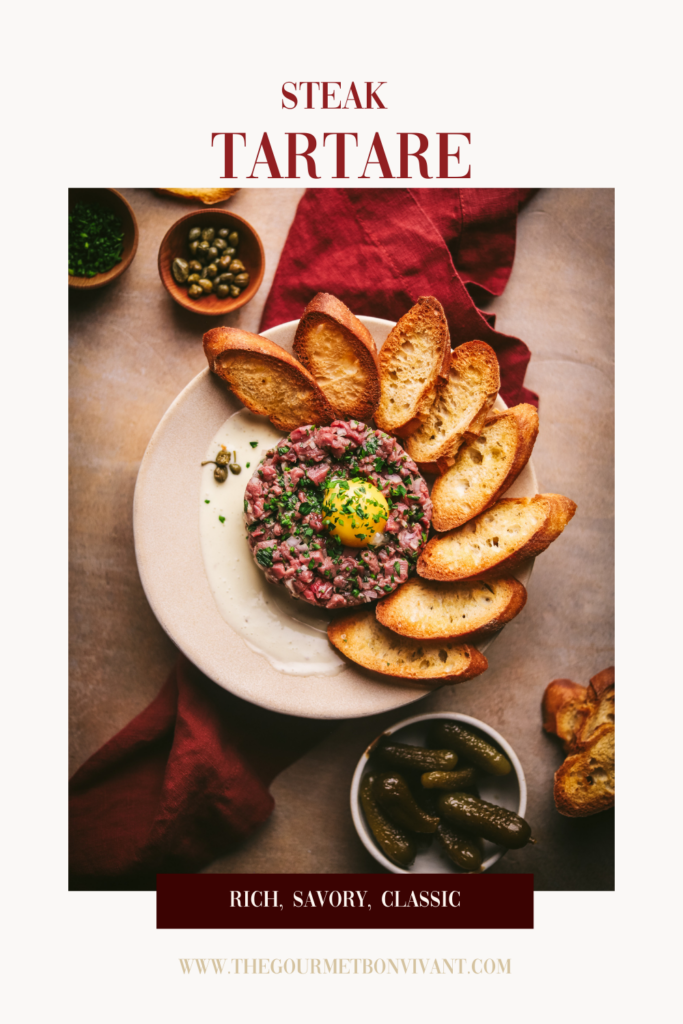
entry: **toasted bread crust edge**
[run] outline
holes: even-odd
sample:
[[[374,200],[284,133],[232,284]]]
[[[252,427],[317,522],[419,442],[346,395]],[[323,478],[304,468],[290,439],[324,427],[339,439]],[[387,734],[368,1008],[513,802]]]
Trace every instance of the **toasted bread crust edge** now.
[[[460,632],[442,634],[432,633],[413,627],[396,616],[391,614],[392,607],[399,592],[418,578],[412,577],[384,599],[379,601],[375,610],[378,621],[394,632],[412,639],[430,641],[460,639],[479,637],[483,638],[499,630],[520,613],[527,601],[526,587],[513,577],[498,581],[507,583],[511,591],[506,606],[494,617],[482,626]],[[422,583],[429,582],[421,579]]]
[[[413,412],[409,419],[402,422],[391,424],[382,417],[381,399],[375,414],[375,421],[378,428],[388,433],[404,438],[415,432],[421,423],[421,416],[427,412],[433,403],[438,379],[447,379],[451,358],[450,335],[445,313],[441,304],[434,296],[420,296],[415,303],[397,322],[390,332],[379,353],[379,363],[380,383],[386,366],[396,347],[405,320],[420,318],[423,306],[437,314],[441,336],[439,341],[440,347],[440,356],[434,373],[426,382],[415,402]]]
[[[562,495],[548,494],[537,494],[531,500],[535,502],[542,500],[546,503],[546,515],[542,525],[523,547],[506,558],[480,571],[464,574],[454,574],[452,569],[443,568],[431,560],[431,554],[440,541],[448,537],[448,533],[432,538],[423,549],[417,564],[417,573],[426,579],[444,580],[477,579],[485,579],[506,574],[522,562],[543,552],[560,535],[575,513],[576,503]],[[496,504],[519,501],[519,499],[502,499]]]
[[[580,800],[572,799],[568,783],[582,772],[590,774],[596,764],[602,767],[605,763],[605,743],[609,752],[608,759],[613,760],[615,726],[606,721],[586,740],[582,739],[585,727],[593,714],[597,712],[603,699],[609,700],[615,690],[615,669],[611,666],[592,677],[587,688],[567,679],[554,680],[547,686],[542,700],[543,728],[562,740],[567,757],[555,773],[553,792],[557,811],[567,817],[585,817],[613,808],[615,801],[614,792],[601,792],[598,786],[594,793],[584,794]],[[561,722],[573,711],[574,726],[569,732],[562,728]],[[614,772],[613,762],[607,770]],[[593,754],[597,755],[591,764]]]
[[[329,625],[327,631],[329,640],[351,663],[391,678],[419,682],[426,684],[432,684],[436,687],[446,683],[454,683],[463,682],[482,674],[488,667],[488,662],[485,656],[474,646],[467,644],[461,644],[463,650],[469,653],[469,662],[465,672],[451,675],[422,677],[416,674],[388,672],[381,667],[381,663],[363,663],[349,657],[344,648],[342,633],[357,622],[365,618],[368,614],[372,614],[372,609],[365,609],[342,619],[336,620]]]
[[[301,362],[313,377],[313,372],[307,347],[308,331],[322,323],[329,323],[342,330],[355,349],[366,377],[366,397],[362,404],[353,409],[333,409],[336,418],[355,418],[365,422],[373,416],[380,399],[380,367],[378,354],[373,337],[368,330],[344,303],[329,293],[319,292],[307,305],[297,328],[293,345],[294,350]]]
[[[318,414],[314,422],[318,425],[330,424],[334,418],[334,413],[325,396],[308,370],[299,363],[297,359],[285,350],[268,339],[237,328],[217,327],[206,332],[203,337],[203,346],[210,370],[222,379],[250,411],[268,416],[276,427],[288,431],[305,424],[292,424],[280,417],[277,410],[270,410],[244,398],[223,371],[218,362],[220,356],[227,352],[251,352],[256,353],[287,367],[302,383],[310,388],[314,405]]]
[[[517,426],[517,443],[512,462],[505,477],[499,486],[476,511],[466,518],[448,513],[447,502],[439,508],[439,477],[435,482],[432,493],[433,509],[432,524],[437,531],[442,532],[456,528],[488,509],[500,499],[515,481],[528,462],[538,435],[539,425],[537,409],[529,404],[521,404],[502,411],[489,414],[484,426],[505,417],[514,419]],[[449,468],[437,463],[435,468],[445,475]],[[431,467],[427,471],[432,473],[431,464],[427,464]]]
[[[425,451],[429,446],[423,444],[421,449],[410,443],[406,446],[411,457],[420,465],[438,464],[441,469],[454,463],[457,452],[463,443],[474,439],[483,427],[492,410],[500,388],[500,365],[494,349],[484,341],[474,339],[457,346],[452,350],[449,368],[449,374],[453,367],[453,363],[469,357],[472,352],[476,352],[478,357],[487,367],[491,375],[491,379],[487,385],[488,390],[480,392],[481,403],[476,413],[462,432],[445,438],[438,447],[434,444],[431,451]],[[438,396],[439,390],[448,388],[449,384],[448,373],[443,380],[439,381],[431,391],[429,405],[421,410],[426,417]]]

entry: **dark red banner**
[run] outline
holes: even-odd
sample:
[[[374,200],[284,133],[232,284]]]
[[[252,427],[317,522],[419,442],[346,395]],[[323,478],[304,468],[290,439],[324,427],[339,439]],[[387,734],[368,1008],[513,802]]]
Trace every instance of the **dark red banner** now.
[[[157,928],[217,928],[247,929],[270,928],[401,928],[533,928],[533,874],[427,874],[405,875],[371,874],[161,874],[157,876]]]

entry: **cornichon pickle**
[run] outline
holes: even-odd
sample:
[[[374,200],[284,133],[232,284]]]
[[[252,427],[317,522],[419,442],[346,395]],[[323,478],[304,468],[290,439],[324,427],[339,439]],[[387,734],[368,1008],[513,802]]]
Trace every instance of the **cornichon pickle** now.
[[[454,791],[471,788],[476,782],[476,769],[469,767],[451,771],[434,771],[422,773],[421,780],[422,786],[427,789],[438,789]]]
[[[388,742],[381,745],[377,750],[378,757],[384,762],[395,767],[415,769],[423,772],[434,771],[452,771],[458,763],[458,755],[453,750],[435,750],[412,745]]]
[[[511,849],[517,849],[526,845],[530,840],[530,827],[526,821],[513,812],[503,807],[491,804],[476,797],[469,793],[459,792],[455,793],[444,793],[438,800],[439,813],[450,822],[470,833]]]
[[[389,858],[400,866],[407,867],[413,863],[416,853],[415,839],[390,820],[385,814],[373,795],[372,786],[375,777],[371,774],[366,774],[361,781],[360,792],[360,799],[366,820],[377,842],[383,851]]]
[[[465,871],[478,871],[481,867],[483,856],[483,850],[480,838],[457,831],[450,824],[441,821],[437,829],[437,837],[450,860]]]
[[[436,743],[454,750],[457,754],[471,762],[474,766],[480,768],[490,774],[500,776],[509,774],[513,768],[507,758],[493,746],[474,733],[470,731],[457,722],[449,722],[443,721],[438,724],[434,730],[433,736]]]
[[[395,823],[401,827],[420,833],[434,833],[439,823],[438,817],[428,815],[417,804],[405,780],[400,774],[387,772],[376,776],[371,787],[373,795],[383,809]]]

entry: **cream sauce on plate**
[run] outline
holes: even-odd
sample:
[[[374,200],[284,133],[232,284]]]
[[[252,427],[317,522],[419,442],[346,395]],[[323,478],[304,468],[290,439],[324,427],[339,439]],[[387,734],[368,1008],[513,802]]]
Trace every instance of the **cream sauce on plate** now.
[[[213,463],[202,467],[199,520],[201,550],[210,588],[221,616],[252,650],[264,656],[273,667],[282,673],[301,676],[338,674],[346,665],[328,641],[326,630],[331,617],[328,612],[291,597],[285,588],[269,583],[254,561],[246,539],[246,528],[243,517],[245,488],[264,454],[284,435],[265,418],[243,409],[228,418],[213,438],[203,458],[213,460],[223,444],[243,469],[238,476],[229,472],[224,484],[215,481]]]

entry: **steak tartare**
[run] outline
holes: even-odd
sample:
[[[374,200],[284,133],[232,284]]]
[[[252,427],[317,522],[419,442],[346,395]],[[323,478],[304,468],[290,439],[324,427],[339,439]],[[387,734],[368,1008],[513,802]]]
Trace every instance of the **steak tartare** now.
[[[284,585],[292,596],[327,609],[344,608],[367,603],[391,593],[414,572],[418,556],[427,539],[433,509],[426,484],[415,463],[392,436],[356,421],[335,421],[329,426],[300,426],[266,454],[245,489],[244,512],[249,545],[255,559],[270,582]],[[386,519],[378,513],[374,518],[384,529],[353,534],[363,546],[347,546],[333,531],[345,512],[350,523],[358,505],[344,504],[330,505],[331,488],[344,494],[345,481],[365,481],[382,494],[389,513]]]

